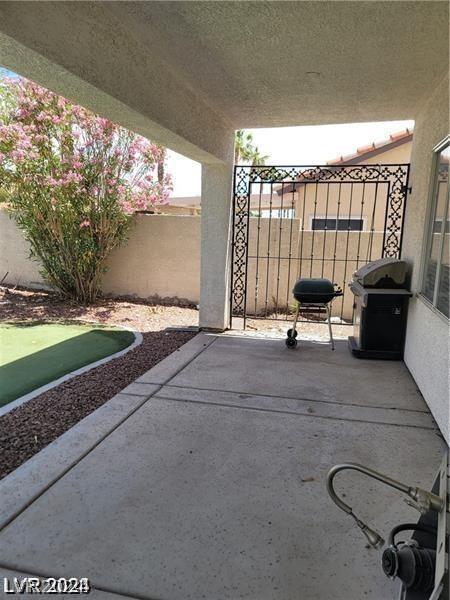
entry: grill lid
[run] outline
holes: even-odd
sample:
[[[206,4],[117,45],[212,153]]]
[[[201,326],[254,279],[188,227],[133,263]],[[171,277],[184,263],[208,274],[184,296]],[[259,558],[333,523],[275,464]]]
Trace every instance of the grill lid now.
[[[364,287],[392,289],[399,288],[407,288],[407,265],[406,261],[392,258],[383,258],[372,262],[363,266],[353,273],[353,281],[358,283]]]
[[[335,290],[333,283],[327,279],[321,278],[301,278],[296,281],[293,290],[294,298],[299,302],[305,304],[327,304],[337,296],[342,295],[342,293],[340,289]]]

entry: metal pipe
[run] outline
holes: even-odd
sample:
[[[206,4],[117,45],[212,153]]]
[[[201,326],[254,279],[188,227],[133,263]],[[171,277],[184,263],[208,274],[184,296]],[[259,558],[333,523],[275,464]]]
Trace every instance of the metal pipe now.
[[[409,486],[380,473],[362,465],[354,463],[344,463],[331,468],[327,476],[327,480],[326,484],[329,495],[338,507],[353,518],[358,526],[363,532],[372,546],[379,549],[384,543],[383,538],[377,533],[356,517],[351,507],[344,502],[336,493],[333,486],[334,477],[341,471],[346,470],[355,470],[365,474],[375,479],[408,495],[409,499],[404,500],[423,514],[431,510],[439,512],[444,508],[444,503],[443,499],[436,495],[421,488]]]
[[[331,319],[331,310],[329,302],[326,306],[327,312],[327,318],[328,324],[329,334],[331,345],[333,352],[335,348],[332,330]]]

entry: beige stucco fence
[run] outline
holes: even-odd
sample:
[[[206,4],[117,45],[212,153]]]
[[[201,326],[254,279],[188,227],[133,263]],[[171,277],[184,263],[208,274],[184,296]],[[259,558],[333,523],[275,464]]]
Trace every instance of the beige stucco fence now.
[[[256,219],[251,219],[250,229],[247,309],[249,314],[271,314],[277,306],[281,311],[292,304],[291,289],[297,276],[327,277],[343,287],[351,280],[352,273],[358,265],[364,264],[371,253],[374,259],[381,255],[383,233],[335,232],[308,231],[300,232],[300,220],[292,220],[292,239],[293,257],[301,260],[288,260],[288,249],[291,223],[289,219],[273,219],[269,237],[268,219],[261,219],[258,243]],[[107,261],[107,272],[104,277],[102,288],[106,294],[154,298],[187,300],[198,305],[200,281],[200,217],[194,216],[159,215],[136,215],[127,244],[115,250]],[[8,272],[5,283],[35,288],[42,288],[46,285],[39,273],[39,264],[29,258],[29,248],[14,222],[3,209],[0,213],[0,279]],[[341,299],[334,302],[333,309],[334,316],[343,315],[344,319],[352,319],[352,295],[347,293],[343,308]],[[325,261],[313,261],[311,270],[311,254],[317,257],[325,256]],[[266,254],[264,258],[253,259],[259,242],[259,255]],[[338,258],[347,257],[347,261],[340,260],[333,262],[334,255]]]
[[[264,219],[250,218],[249,237],[247,285],[247,314],[270,315],[277,310],[281,313],[294,306],[291,291],[297,278],[302,277],[324,277],[339,285],[345,293],[343,298],[336,299],[332,306],[332,315],[347,320],[352,320],[353,312],[353,296],[348,288],[354,271],[369,260],[379,258],[382,252],[383,232],[355,231],[301,231],[301,221],[297,219],[290,219],[270,219]],[[288,257],[291,249],[291,261]]]
[[[103,280],[102,290],[105,294],[132,296],[143,298],[157,297],[170,299],[177,298],[198,304],[199,300],[200,232],[200,218],[191,216],[142,215],[135,216],[127,244],[113,251],[106,264],[107,270]],[[4,210],[0,210],[0,279],[9,272],[4,282],[34,288],[44,288],[45,284],[39,272],[38,262],[29,259],[29,248],[20,231]]]

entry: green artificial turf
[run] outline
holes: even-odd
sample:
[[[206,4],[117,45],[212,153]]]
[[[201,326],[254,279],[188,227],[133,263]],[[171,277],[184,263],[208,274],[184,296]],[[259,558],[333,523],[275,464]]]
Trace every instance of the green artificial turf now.
[[[129,331],[107,326],[80,324],[38,323],[0,323],[0,406],[7,404],[17,398],[84,366],[124,349],[134,341],[134,334]]]

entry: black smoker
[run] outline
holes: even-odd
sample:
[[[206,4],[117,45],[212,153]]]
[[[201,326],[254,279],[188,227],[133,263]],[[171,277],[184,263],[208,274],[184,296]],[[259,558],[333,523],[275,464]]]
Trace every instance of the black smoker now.
[[[354,295],[354,335],[348,338],[350,349],[353,355],[362,358],[401,360],[403,356],[406,329],[408,302],[411,295],[407,283],[408,272],[406,261],[390,258],[384,258],[369,263],[362,267],[353,274],[353,280],[349,286]]]

